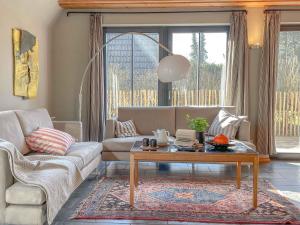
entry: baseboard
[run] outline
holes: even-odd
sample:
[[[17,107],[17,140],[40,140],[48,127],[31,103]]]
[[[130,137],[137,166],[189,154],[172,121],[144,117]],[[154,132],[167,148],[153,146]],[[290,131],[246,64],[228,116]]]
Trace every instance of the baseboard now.
[[[262,163],[269,163],[271,161],[269,155],[259,155],[259,162]]]

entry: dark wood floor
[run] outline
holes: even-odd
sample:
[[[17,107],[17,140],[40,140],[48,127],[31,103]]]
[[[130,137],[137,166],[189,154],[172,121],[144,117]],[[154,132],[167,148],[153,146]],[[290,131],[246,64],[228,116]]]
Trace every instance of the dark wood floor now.
[[[277,161],[277,160],[260,166],[260,179],[267,179],[294,203],[300,208],[300,161]],[[56,218],[53,224],[58,225],[111,225],[115,224],[120,225],[127,225],[131,224],[136,225],[140,224],[153,225],[162,224],[179,225],[195,225],[206,224],[204,223],[189,223],[175,222],[153,221],[140,221],[118,220],[83,220],[77,221],[69,219],[72,214],[82,199],[87,196],[97,180],[94,174],[91,174],[87,180],[73,193]],[[155,175],[163,176],[174,175],[199,176],[206,176],[218,178],[231,177],[235,177],[235,166],[231,165],[209,164],[195,164],[193,172],[192,164],[182,163],[162,164],[158,171],[156,168],[156,163],[140,163],[140,176]],[[109,176],[129,174],[129,162],[111,162],[108,168],[107,176]],[[247,166],[243,166],[242,171],[243,179],[251,179],[251,169]]]

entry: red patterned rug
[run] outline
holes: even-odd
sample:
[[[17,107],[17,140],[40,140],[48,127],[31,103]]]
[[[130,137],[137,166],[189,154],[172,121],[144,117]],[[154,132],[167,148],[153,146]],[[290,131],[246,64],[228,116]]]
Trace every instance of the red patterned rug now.
[[[81,203],[72,218],[75,219],[115,219],[138,220],[150,220],[219,223],[268,224],[300,224],[300,210],[293,204],[277,192],[275,188],[267,182],[260,182],[259,187],[259,205],[257,209],[252,209],[252,190],[251,183],[247,182],[242,182],[241,189],[237,189],[234,180],[221,180],[186,178],[169,178],[156,176],[158,177],[141,179],[135,194],[135,207],[131,208],[129,204],[129,182],[128,177],[118,177],[104,178],[97,183],[91,193]]]

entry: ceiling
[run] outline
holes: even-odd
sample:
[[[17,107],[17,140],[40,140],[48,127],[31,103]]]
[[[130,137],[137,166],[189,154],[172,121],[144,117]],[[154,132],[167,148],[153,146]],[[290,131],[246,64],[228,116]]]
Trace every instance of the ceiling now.
[[[89,9],[93,8],[102,9],[112,9],[116,8],[121,9],[146,8],[177,8],[210,7],[254,7],[277,6],[300,6],[300,0],[58,0],[59,5],[63,8],[68,9]]]

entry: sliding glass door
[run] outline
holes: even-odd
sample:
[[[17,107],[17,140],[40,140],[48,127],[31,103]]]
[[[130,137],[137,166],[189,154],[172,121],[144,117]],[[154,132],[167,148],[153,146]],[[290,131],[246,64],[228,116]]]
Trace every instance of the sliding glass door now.
[[[288,26],[283,26],[280,34],[279,45],[278,72],[276,92],[276,100],[275,123],[276,149],[277,153],[300,153],[300,27]]]

